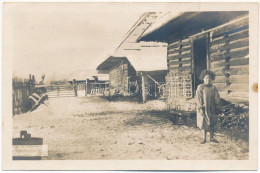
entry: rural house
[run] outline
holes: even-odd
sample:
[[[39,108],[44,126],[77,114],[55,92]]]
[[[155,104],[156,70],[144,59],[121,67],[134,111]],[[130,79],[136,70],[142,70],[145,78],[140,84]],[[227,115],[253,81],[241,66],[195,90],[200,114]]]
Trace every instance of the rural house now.
[[[173,112],[180,113],[191,112],[195,111],[194,97],[197,87],[201,82],[198,78],[203,69],[211,69],[216,75],[216,79],[214,83],[223,99],[236,103],[244,103],[248,104],[249,96],[249,35],[249,23],[248,12],[244,11],[240,11],[232,12],[228,11],[226,12],[185,12],[171,17],[171,13],[166,14],[157,21],[139,37],[138,41],[155,41],[168,43],[167,59],[168,71],[166,79],[166,84],[167,96],[166,100],[168,108]]]
[[[153,42],[143,42],[137,43],[137,40],[142,34],[152,23],[163,14],[161,13],[148,12],[150,13],[144,13],[131,29],[129,31],[119,46],[118,46],[113,55],[110,56],[97,67],[97,70],[101,73],[109,74],[109,78],[110,82],[109,89],[110,95],[138,96],[141,96],[144,103],[148,99],[156,98],[159,96],[160,88],[165,82],[165,76],[167,72],[167,44],[163,43]]]

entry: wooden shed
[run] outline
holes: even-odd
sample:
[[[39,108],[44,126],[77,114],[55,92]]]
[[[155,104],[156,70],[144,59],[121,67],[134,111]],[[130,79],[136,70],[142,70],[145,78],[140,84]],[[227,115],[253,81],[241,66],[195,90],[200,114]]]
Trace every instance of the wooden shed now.
[[[169,17],[164,20],[157,21],[148,29],[144,33],[139,39],[139,41],[158,41],[168,43],[168,53],[167,57],[168,73],[166,78],[167,98],[167,104],[170,110],[177,111],[195,111],[195,105],[193,100],[197,87],[201,82],[198,78],[203,69],[211,69],[216,75],[216,79],[214,83],[218,90],[222,98],[235,103],[248,103],[249,99],[249,26],[248,11],[227,11],[225,12],[185,12],[169,19]]]

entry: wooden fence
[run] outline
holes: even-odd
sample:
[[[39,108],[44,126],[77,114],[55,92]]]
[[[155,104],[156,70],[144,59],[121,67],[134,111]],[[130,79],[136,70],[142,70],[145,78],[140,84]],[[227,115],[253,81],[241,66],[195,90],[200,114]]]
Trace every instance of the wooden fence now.
[[[12,95],[13,99],[12,103],[13,111],[13,115],[20,114],[28,111],[32,107],[32,103],[29,101],[28,97],[32,94],[34,87],[34,83],[30,82],[31,81],[27,79],[25,80],[17,78],[13,78],[12,83]]]

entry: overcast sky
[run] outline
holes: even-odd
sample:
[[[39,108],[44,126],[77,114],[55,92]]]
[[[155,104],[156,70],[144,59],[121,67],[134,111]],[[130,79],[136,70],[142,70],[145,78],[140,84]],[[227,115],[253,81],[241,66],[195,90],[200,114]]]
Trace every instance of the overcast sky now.
[[[13,69],[17,75],[28,76],[28,73],[35,74],[38,79],[41,74],[46,74],[46,79],[55,77],[56,79],[65,77],[77,70],[82,70],[95,69],[108,55],[113,53],[115,49],[119,44],[124,36],[130,29],[138,19],[143,12],[132,12],[114,7],[104,5],[96,3],[95,5],[88,3],[22,3],[5,6],[5,13],[12,12],[13,30]]]

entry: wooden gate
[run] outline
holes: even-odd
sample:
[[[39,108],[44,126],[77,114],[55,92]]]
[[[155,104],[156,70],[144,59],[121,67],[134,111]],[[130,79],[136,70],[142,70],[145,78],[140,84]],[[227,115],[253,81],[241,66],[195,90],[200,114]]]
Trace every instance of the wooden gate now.
[[[47,93],[45,94],[47,94],[49,98],[64,97],[73,97],[77,95],[75,94],[73,85],[50,85],[46,87]]]

